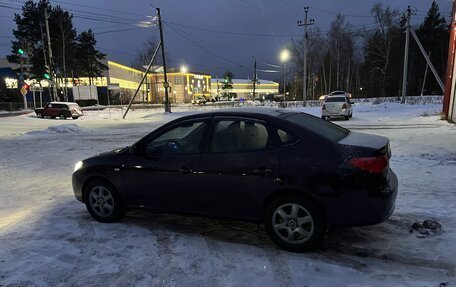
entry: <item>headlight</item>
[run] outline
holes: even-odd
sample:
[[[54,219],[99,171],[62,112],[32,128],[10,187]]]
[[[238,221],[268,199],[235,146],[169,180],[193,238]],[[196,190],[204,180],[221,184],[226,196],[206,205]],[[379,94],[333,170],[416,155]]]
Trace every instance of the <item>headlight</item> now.
[[[84,162],[81,161],[77,162],[74,168],[74,172],[75,172],[80,169],[82,168],[83,164],[83,163]]]

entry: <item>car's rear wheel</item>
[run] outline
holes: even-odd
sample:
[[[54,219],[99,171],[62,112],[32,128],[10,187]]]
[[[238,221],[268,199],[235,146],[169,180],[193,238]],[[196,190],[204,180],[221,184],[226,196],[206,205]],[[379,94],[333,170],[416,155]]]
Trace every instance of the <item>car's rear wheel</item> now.
[[[78,119],[78,116],[72,116],[73,121],[74,120]]]
[[[88,211],[92,216],[92,217],[98,221],[108,223],[115,222],[122,218],[125,213],[125,209],[121,201],[118,193],[112,184],[106,181],[97,179],[90,182],[87,186],[85,190],[85,201],[86,207]]]
[[[63,114],[61,114],[59,115],[60,119],[66,119],[66,116]]]
[[[344,116],[345,120],[349,120],[350,116]]]
[[[267,207],[265,211],[264,223],[267,231],[273,242],[284,249],[295,252],[300,252],[308,250],[313,247],[322,239],[325,229],[325,223],[323,214],[320,208],[314,204],[312,200],[296,195],[290,195],[273,200]]]
[[[324,120],[326,120],[328,118],[325,116],[320,117]]]

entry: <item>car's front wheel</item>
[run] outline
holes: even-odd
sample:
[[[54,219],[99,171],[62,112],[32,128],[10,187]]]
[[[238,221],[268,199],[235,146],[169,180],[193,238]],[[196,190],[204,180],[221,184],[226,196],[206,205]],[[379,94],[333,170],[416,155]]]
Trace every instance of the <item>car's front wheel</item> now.
[[[88,211],[92,216],[97,221],[109,223],[118,221],[125,213],[125,209],[121,201],[118,193],[114,187],[109,182],[102,180],[97,179],[90,182],[87,186],[85,190],[85,201],[86,207]]]
[[[264,220],[265,227],[272,241],[279,246],[289,251],[298,252],[306,251],[315,246],[322,238],[326,227],[323,214],[320,208],[314,204],[314,202],[306,198],[295,195],[290,195],[273,200],[266,208]]]

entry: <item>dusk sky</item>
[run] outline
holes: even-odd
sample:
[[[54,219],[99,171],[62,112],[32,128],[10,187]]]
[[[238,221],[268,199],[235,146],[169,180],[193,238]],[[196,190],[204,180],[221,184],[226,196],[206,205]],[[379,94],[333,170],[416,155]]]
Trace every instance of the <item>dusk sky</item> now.
[[[378,1],[363,0],[343,1],[315,0],[311,1],[289,0],[195,0],[191,1],[163,0],[157,1],[135,0],[126,1],[114,0],[101,0],[93,1],[87,0],[73,1],[67,0],[51,1],[51,5],[59,5],[74,14],[74,23],[78,32],[92,28],[98,41],[97,47],[109,56],[107,58],[129,66],[146,39],[159,39],[158,29],[153,27],[141,28],[132,23],[148,20],[147,16],[154,16],[156,12],[152,5],[161,8],[164,23],[165,46],[170,67],[178,67],[184,64],[192,71],[207,72],[215,76],[221,76],[225,70],[232,70],[237,78],[246,78],[252,75],[253,63],[252,55],[258,59],[258,68],[264,70],[275,69],[264,64],[280,64],[279,52],[290,43],[291,38],[300,39],[303,33],[303,27],[298,27],[296,22],[304,18],[304,6],[310,6],[309,17],[315,19],[315,26],[325,33],[338,12],[346,16],[346,20],[352,24],[355,29],[374,27],[375,20],[370,14],[371,6]],[[20,13],[20,7],[24,1],[0,0],[0,57],[4,57],[9,53],[14,25],[13,14]],[[412,18],[412,25],[419,25],[433,1],[414,1],[390,0],[381,2],[403,12],[409,5],[417,11]],[[451,1],[438,1],[442,15],[449,21]],[[272,80],[280,78],[280,74],[260,72],[258,77]]]

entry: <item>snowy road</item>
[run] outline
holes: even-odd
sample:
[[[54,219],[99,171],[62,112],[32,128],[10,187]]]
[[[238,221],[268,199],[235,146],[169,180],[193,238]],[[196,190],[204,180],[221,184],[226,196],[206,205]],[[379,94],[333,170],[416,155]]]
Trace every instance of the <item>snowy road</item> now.
[[[163,115],[162,113],[150,114],[144,111],[134,111],[127,121],[120,120],[120,112],[112,111],[111,117],[105,112],[86,112],[86,116],[78,120],[46,120],[25,116],[0,118],[0,286],[96,286],[101,285],[124,286],[456,286],[456,193],[454,183],[456,168],[456,127],[440,120],[432,114],[439,110],[439,106],[404,106],[393,104],[355,106],[353,120],[335,122],[359,131],[389,136],[393,153],[391,165],[399,177],[400,189],[395,213],[387,222],[376,226],[332,230],[318,250],[303,254],[294,254],[276,248],[268,238],[263,228],[254,224],[138,212],[130,212],[121,223],[101,224],[91,218],[82,204],[75,200],[71,187],[71,175],[74,164],[79,160],[97,153],[130,144],[163,123],[184,114]],[[427,219],[437,220],[442,226],[442,231],[426,235],[409,231],[412,224]],[[306,112],[318,114],[318,108],[307,108]]]

